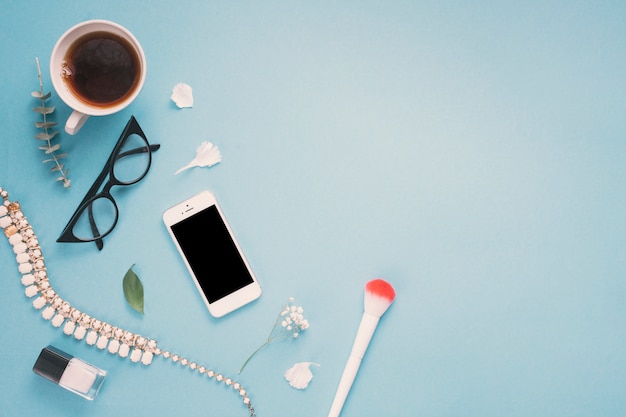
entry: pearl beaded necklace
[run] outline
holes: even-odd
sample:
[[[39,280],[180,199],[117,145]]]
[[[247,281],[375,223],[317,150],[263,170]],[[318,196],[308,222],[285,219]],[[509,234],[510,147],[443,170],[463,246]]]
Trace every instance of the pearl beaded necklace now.
[[[0,225],[13,248],[26,295],[33,300],[32,304],[34,308],[41,311],[41,316],[55,327],[63,329],[63,333],[78,340],[83,340],[89,345],[94,345],[101,350],[107,349],[111,354],[116,354],[123,358],[129,357],[132,363],[140,362],[144,365],[150,365],[155,356],[160,356],[233,388],[242,398],[243,402],[247,407],[251,417],[256,417],[255,411],[245,389],[236,381],[176,354],[160,349],[156,341],[97,319],[71,306],[68,302],[61,298],[51,286],[38,240],[31,226],[21,210],[20,204],[16,201],[12,202],[8,200],[8,192],[0,187],[0,196],[3,200],[0,210]]]

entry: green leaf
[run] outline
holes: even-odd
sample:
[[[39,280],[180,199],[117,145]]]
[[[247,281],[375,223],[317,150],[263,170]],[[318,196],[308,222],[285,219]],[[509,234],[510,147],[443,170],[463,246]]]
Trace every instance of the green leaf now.
[[[37,128],[44,129],[50,128],[56,126],[58,123],[54,121],[47,121],[45,122],[35,122],[35,125]]]
[[[64,153],[65,154],[62,154],[56,155],[56,159],[55,157],[43,160],[42,163],[56,162],[54,163],[59,162],[60,159],[67,158],[68,155]],[[53,156],[55,156],[54,154]]]
[[[34,97],[42,100],[46,100],[51,97],[51,92],[49,92],[46,94],[44,94],[40,91],[35,91],[30,94]]]
[[[58,131],[54,131],[49,134],[47,134],[43,132],[41,132],[36,135],[35,134],[35,139],[42,140],[50,140],[54,138],[58,133]]]
[[[123,289],[126,300],[131,307],[140,313],[144,315],[144,295],[143,286],[141,281],[138,276],[134,273],[132,269],[134,265],[128,269],[123,279]]]
[[[55,107],[39,106],[34,108],[33,107],[33,111],[38,113],[47,115],[52,113],[55,111]]]
[[[38,147],[43,150],[45,150],[45,154],[50,154],[54,152],[59,149],[60,149],[60,144],[56,144],[50,147],[45,147],[42,149],[42,147]]]

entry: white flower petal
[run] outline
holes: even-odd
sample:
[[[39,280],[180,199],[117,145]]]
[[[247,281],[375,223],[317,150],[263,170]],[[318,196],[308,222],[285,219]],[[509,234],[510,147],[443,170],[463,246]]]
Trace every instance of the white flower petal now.
[[[193,106],[193,100],[192,87],[184,83],[179,83],[174,86],[172,93],[171,98],[174,102],[179,108],[189,108]]]
[[[189,168],[194,167],[209,167],[218,163],[222,161],[222,156],[217,146],[213,145],[211,142],[205,141],[200,144],[197,149],[195,158],[189,163],[183,167],[178,170],[175,175]]]
[[[313,375],[310,369],[310,365],[320,366],[318,364],[311,362],[301,362],[295,364],[285,372],[284,376],[291,386],[297,389],[306,389],[313,376]]]

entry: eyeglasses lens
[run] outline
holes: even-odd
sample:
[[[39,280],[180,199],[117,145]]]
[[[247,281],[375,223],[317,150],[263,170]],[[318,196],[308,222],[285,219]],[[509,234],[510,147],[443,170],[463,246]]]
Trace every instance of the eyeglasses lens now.
[[[79,239],[88,241],[106,234],[115,226],[118,214],[114,202],[106,196],[100,195],[86,205],[80,214],[72,230],[75,237]],[[94,225],[97,230],[93,229]]]
[[[113,161],[113,176],[115,180],[123,184],[132,184],[142,179],[146,174],[149,168],[151,156],[148,143],[144,138],[137,134],[132,134],[127,137],[118,153],[115,161]]]

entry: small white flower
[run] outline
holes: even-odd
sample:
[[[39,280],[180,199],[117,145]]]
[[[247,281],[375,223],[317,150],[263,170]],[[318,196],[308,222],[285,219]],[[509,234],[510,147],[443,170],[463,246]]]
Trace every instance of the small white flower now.
[[[287,338],[297,339],[302,331],[307,330],[310,326],[308,320],[304,319],[303,313],[304,309],[300,306],[293,305],[294,301],[293,297],[289,297],[289,303],[280,311],[268,338],[260,347],[249,356],[240,369],[239,372],[240,374],[251,358],[255,356],[263,347],[276,340]]]

